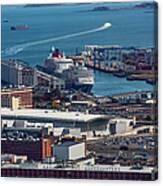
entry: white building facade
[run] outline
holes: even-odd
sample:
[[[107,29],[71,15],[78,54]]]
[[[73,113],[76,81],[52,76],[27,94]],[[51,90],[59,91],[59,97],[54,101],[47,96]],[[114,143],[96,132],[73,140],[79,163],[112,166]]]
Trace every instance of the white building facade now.
[[[86,154],[85,153],[85,143],[83,142],[79,143],[79,142],[68,141],[61,144],[58,144],[53,146],[53,155],[56,159],[57,160],[65,161],[70,160],[76,160],[81,158],[85,158]]]

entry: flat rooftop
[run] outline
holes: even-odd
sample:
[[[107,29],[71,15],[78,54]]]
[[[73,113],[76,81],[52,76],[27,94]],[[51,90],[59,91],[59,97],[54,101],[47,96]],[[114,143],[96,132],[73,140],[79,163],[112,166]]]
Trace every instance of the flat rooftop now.
[[[61,147],[68,147],[79,144],[84,143],[82,142],[70,141],[66,141],[64,142],[56,145],[54,146]]]
[[[31,163],[17,164],[5,164],[1,167],[4,168],[14,168],[31,169],[54,170],[68,170],[85,171],[97,171],[114,172],[118,172],[135,173],[152,173],[153,171],[157,171],[157,168],[155,167],[147,167],[145,166],[141,168],[143,169],[134,169],[130,166],[126,166],[112,165],[99,165],[97,164],[92,166],[88,165],[84,165],[79,167],[66,167],[58,168],[57,165],[58,165],[57,163],[51,164],[44,164],[37,162],[36,162],[32,164]]]
[[[23,93],[32,92],[32,87],[22,87],[20,88],[13,88],[1,89],[1,95],[15,94],[19,93]]]
[[[96,120],[101,119],[109,120],[111,118],[107,115],[91,114],[90,114],[79,112],[64,112],[52,110],[38,109],[23,109],[13,110],[6,108],[1,108],[1,115],[2,119],[10,119],[31,120],[50,121],[64,121],[84,122],[88,122]]]

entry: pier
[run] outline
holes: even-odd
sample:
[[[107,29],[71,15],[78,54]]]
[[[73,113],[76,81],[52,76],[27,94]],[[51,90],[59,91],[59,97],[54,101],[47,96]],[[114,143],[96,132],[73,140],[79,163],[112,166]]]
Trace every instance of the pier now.
[[[85,46],[85,51],[79,56],[71,56],[72,59],[77,63],[92,69],[107,73],[112,73],[114,76],[119,77],[126,77],[127,80],[142,80],[148,82],[146,83],[155,84],[156,82],[156,76],[154,72],[158,69],[157,68],[155,64],[154,66],[156,59],[157,61],[157,56],[156,51],[152,48],[137,48],[131,47],[125,48],[118,45],[96,46],[98,45],[87,45],[89,46]]]

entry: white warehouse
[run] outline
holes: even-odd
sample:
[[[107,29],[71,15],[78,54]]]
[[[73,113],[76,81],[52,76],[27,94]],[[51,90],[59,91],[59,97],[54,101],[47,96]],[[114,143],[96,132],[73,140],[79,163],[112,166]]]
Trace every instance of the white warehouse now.
[[[135,124],[135,119],[118,118],[117,118],[113,119],[112,118],[109,122],[108,127],[107,125],[107,129],[111,135],[114,134],[112,135],[117,134],[125,134],[127,132],[131,132],[129,131],[133,130],[133,128]]]
[[[65,160],[63,161],[70,160],[76,160],[81,158],[85,158],[86,155],[85,150],[85,144],[86,143],[82,142],[66,141],[66,142],[59,144],[53,146],[53,155],[56,159],[57,160],[62,160],[60,161]]]

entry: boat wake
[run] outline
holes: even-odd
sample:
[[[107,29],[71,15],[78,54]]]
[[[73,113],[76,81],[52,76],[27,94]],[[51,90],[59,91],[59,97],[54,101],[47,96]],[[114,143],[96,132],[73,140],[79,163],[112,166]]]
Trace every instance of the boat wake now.
[[[14,55],[24,50],[25,48],[37,45],[39,45],[52,42],[66,39],[75,37],[80,36],[81,36],[97,32],[107,29],[112,26],[111,23],[106,23],[102,26],[94,29],[89,30],[76,33],[66,35],[57,37],[55,37],[43,40],[30,42],[29,43],[25,43],[13,46],[13,47],[8,48],[3,51],[2,52],[2,56],[9,56]]]

